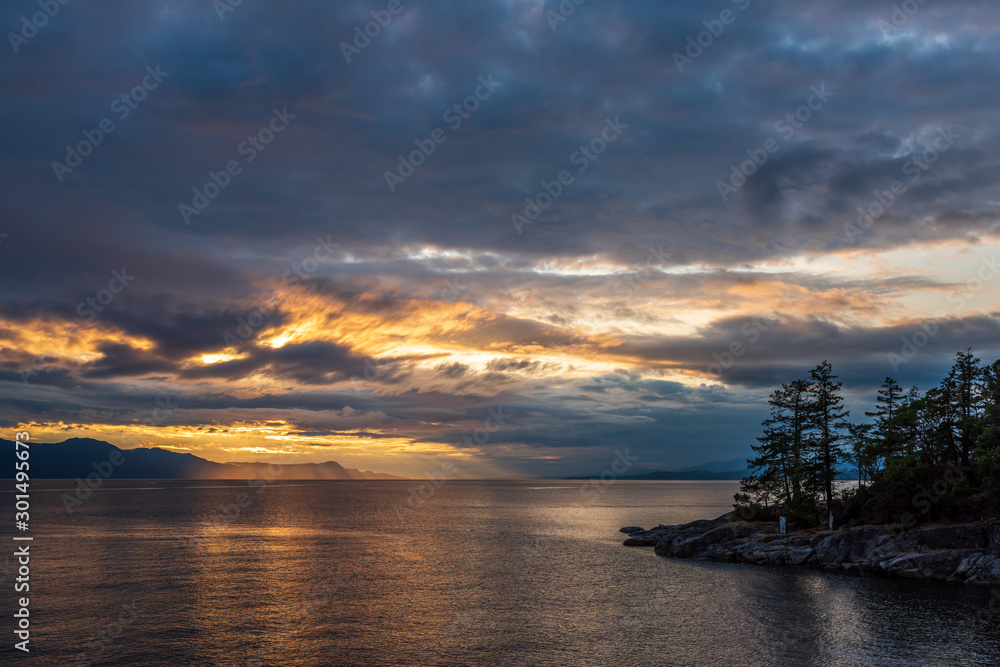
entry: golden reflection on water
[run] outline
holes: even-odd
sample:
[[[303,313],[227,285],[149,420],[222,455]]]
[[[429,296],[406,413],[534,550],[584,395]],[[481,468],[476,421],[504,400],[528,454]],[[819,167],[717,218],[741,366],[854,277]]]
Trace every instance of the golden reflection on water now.
[[[40,513],[49,532],[40,534],[38,609],[46,610],[37,640],[50,651],[33,657],[38,665],[67,664],[131,601],[144,610],[93,663],[151,665],[498,665],[711,665],[998,664],[999,638],[968,625],[989,591],[839,575],[804,569],[712,564],[655,557],[649,549],[622,548],[619,525],[717,516],[732,494],[726,485],[620,485],[584,503],[577,483],[542,489],[519,483],[450,483],[442,486],[412,513],[401,516],[392,509],[408,497],[409,485],[389,482],[310,483],[270,487],[239,504],[246,484],[125,484],[130,492],[98,491],[74,515],[64,513],[54,492]]]

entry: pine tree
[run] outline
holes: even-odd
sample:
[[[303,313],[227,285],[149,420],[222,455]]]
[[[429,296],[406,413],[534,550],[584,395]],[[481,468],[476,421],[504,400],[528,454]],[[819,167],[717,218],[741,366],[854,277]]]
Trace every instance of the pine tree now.
[[[762,423],[764,434],[757,438],[759,444],[752,447],[758,457],[748,460],[749,468],[774,477],[777,481],[785,502],[794,507],[803,506],[807,456],[805,434],[808,427],[809,403],[809,383],[805,380],[796,380],[789,384],[784,384],[770,395],[768,403],[771,409],[771,416]]]
[[[980,365],[980,360],[973,355],[970,347],[964,352],[957,353],[955,363],[950,371],[946,382],[950,389],[950,396],[954,413],[956,437],[960,465],[967,467],[970,461],[970,456],[976,445],[984,396],[983,379],[983,371]]]
[[[755,485],[760,477],[769,477],[775,480],[780,491],[780,497],[787,502],[792,497],[789,483],[788,460],[788,434],[781,429],[768,426],[769,419],[762,423],[765,427],[763,434],[757,438],[758,444],[750,447],[758,456],[747,461],[748,467],[757,474],[746,479]],[[750,490],[745,488],[748,484],[741,484],[741,490]]]
[[[978,443],[981,448],[987,451],[991,451],[1000,447],[1000,359],[984,368],[982,372],[983,412],[980,425],[980,433],[978,437]]]
[[[736,495],[736,509],[749,509],[748,516],[772,515],[775,503],[783,500],[782,512],[795,512],[822,495],[830,504],[839,464],[849,460],[858,466],[858,480],[873,482],[862,489],[858,505],[899,518],[930,499],[934,508],[922,509],[921,516],[958,518],[983,501],[982,491],[986,491],[994,513],[1000,509],[1000,360],[984,367],[969,349],[956,355],[954,364],[944,381],[921,395],[916,386],[904,393],[892,378],[887,378],[878,393],[875,411],[865,413],[874,423],[849,426],[840,383],[826,360],[810,372],[810,379],[783,384],[769,396],[770,415],[754,449],[758,457],[749,461],[755,473],[741,481],[741,492]],[[954,479],[956,467],[961,467],[960,479]]]
[[[987,491],[992,499],[1000,503],[1000,359],[984,368],[982,374],[983,410],[977,438],[978,447],[975,451],[979,473],[981,477],[983,489]]]
[[[924,396],[907,402],[900,410],[898,420],[904,443],[904,457],[914,462],[918,462],[931,467],[938,466],[950,460],[956,460],[957,447],[954,432],[954,412],[950,397],[951,390],[945,381],[942,386],[929,389]]]
[[[875,411],[863,413],[867,416],[876,418],[871,436],[876,440],[872,464],[878,469],[878,457],[886,459],[899,453],[900,444],[898,434],[898,426],[894,420],[904,399],[903,391],[893,378],[887,376],[882,386],[878,391],[876,400],[877,404]]]
[[[773,471],[765,471],[758,475],[751,475],[741,479],[740,491],[734,495],[734,506],[744,519],[753,520],[761,517],[757,516],[759,510],[763,510],[765,515],[769,513],[772,505],[779,499],[782,486],[781,481]]]
[[[878,454],[877,439],[871,436],[876,427],[872,424],[849,424],[848,429],[848,442],[850,443],[853,461],[857,466],[859,483],[864,487],[864,482],[873,478],[877,470],[877,458]]]
[[[833,499],[833,483],[839,471],[837,466],[846,459],[842,443],[842,431],[847,428],[847,419],[849,412],[843,407],[842,384],[832,372],[832,365],[825,360],[810,372],[812,383],[810,390],[813,398],[810,407],[815,449],[813,460],[816,480],[822,485],[828,507]]]

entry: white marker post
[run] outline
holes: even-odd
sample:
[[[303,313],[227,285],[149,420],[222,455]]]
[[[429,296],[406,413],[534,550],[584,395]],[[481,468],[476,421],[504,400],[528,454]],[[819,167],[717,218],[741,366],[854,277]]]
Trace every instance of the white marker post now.
[[[784,516],[779,516],[779,530],[781,534],[787,534],[787,518]]]

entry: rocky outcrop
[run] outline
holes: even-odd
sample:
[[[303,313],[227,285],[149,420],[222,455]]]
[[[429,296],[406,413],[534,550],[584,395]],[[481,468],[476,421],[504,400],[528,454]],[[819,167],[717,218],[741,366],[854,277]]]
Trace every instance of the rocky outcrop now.
[[[736,521],[730,513],[713,520],[702,520],[682,525],[660,526],[647,530],[634,526],[622,530],[629,533],[625,546],[652,546],[656,555],[717,561],[775,565],[803,565],[857,572],[868,572],[885,576],[943,580],[973,584],[1000,584],[1000,525],[989,527],[977,524],[926,525],[904,531],[894,526],[867,526],[838,530],[807,530],[781,535],[775,523]]]

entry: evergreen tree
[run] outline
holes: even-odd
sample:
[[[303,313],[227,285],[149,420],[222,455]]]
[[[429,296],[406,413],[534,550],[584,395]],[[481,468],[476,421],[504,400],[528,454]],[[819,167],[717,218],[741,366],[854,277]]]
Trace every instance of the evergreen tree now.
[[[847,439],[851,447],[852,458],[857,467],[859,483],[863,486],[866,481],[874,478],[877,470],[878,442],[872,435],[876,427],[871,424],[849,424],[848,429],[848,435]]]
[[[814,466],[816,479],[822,486],[828,506],[833,498],[833,483],[838,473],[838,465],[846,459],[842,442],[843,438],[842,431],[847,428],[847,419],[849,412],[843,407],[842,384],[832,372],[832,365],[825,360],[810,372],[812,383],[810,389],[812,400],[810,405],[814,444]]]
[[[878,391],[876,400],[877,404],[875,410],[871,412],[864,412],[866,416],[876,418],[871,434],[875,440],[872,463],[877,471],[878,465],[878,457],[885,459],[899,453],[900,444],[897,432],[898,428],[894,421],[900,407],[904,400],[903,391],[893,378],[886,377],[884,383]]]
[[[968,467],[971,454],[976,445],[984,396],[983,379],[983,370],[980,366],[980,360],[973,355],[970,347],[964,352],[957,353],[955,362],[946,380],[950,390],[950,396],[954,414],[954,424],[959,460],[962,466]]]
[[[770,512],[771,506],[781,498],[782,483],[773,470],[766,470],[757,475],[752,475],[741,479],[740,491],[734,495],[735,506],[745,520],[750,520],[758,519],[757,514],[760,509],[766,514]]]
[[[751,469],[774,475],[779,482],[785,502],[795,507],[803,506],[807,458],[808,454],[805,436],[808,427],[809,405],[809,383],[805,380],[796,380],[789,384],[784,384],[770,395],[768,403],[771,409],[771,416],[763,422],[764,432],[758,439],[758,445],[752,447],[758,457],[747,461]]]
[[[978,436],[978,443],[980,448],[986,451],[991,451],[1000,447],[1000,359],[982,369],[982,395],[983,409],[980,424],[980,432]]]
[[[978,446],[975,453],[979,473],[983,487],[994,501],[1000,502],[1000,359],[982,369],[983,410],[977,437]]]
[[[774,503],[783,502],[783,512],[802,510],[820,494],[830,503],[839,464],[847,460],[857,465],[859,481],[871,483],[861,486],[854,511],[866,507],[869,516],[913,517],[913,507],[928,505],[919,517],[960,517],[971,511],[983,512],[984,490],[994,513],[1000,509],[1000,359],[984,367],[969,349],[956,355],[954,364],[942,382],[922,395],[915,386],[904,394],[893,378],[886,378],[878,393],[875,411],[865,413],[874,422],[849,426],[840,383],[826,360],[810,372],[810,379],[783,384],[769,396],[770,415],[754,449],[757,457],[749,461],[755,474],[742,480],[740,493],[735,496],[737,509],[750,509],[749,516],[772,513]]]

